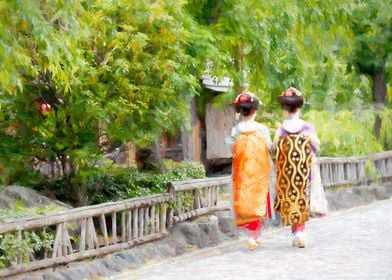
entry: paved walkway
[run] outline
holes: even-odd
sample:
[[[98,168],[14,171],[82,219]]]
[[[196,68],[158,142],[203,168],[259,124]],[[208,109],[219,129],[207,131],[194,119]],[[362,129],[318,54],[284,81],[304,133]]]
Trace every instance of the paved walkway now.
[[[310,220],[307,230],[307,247],[303,249],[291,247],[289,227],[279,228],[266,231],[263,236],[264,242],[261,247],[252,252],[245,249],[246,244],[244,240],[225,244],[218,247],[208,249],[151,265],[110,278],[119,280],[128,279],[166,279],[170,280],[183,279],[277,279],[356,279],[392,279],[392,199],[391,199],[347,210],[334,212],[323,218]]]

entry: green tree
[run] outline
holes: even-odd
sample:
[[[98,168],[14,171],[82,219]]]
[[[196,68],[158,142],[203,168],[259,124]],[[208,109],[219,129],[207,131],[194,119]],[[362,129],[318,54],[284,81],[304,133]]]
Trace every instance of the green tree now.
[[[246,85],[274,110],[276,106],[276,97],[285,87],[294,86],[301,88],[314,105],[325,105],[326,101],[330,104],[331,109],[335,109],[337,102],[347,102],[353,91],[366,86],[364,81],[358,78],[357,74],[347,74],[347,59],[352,50],[351,45],[353,35],[349,25],[349,16],[352,10],[352,1],[316,1],[312,0],[302,1],[249,1],[217,0],[213,1],[199,0],[191,0],[188,6],[197,23],[209,29],[213,37],[212,42],[216,47],[214,54],[208,58],[212,66],[212,72],[218,76],[228,75],[234,79],[236,94]],[[357,95],[367,95],[366,91],[361,91]]]
[[[182,4],[169,1],[150,1],[126,0],[113,2],[105,1],[43,1],[21,0],[0,2],[0,11],[2,15],[0,21],[0,103],[1,107],[0,154],[3,182],[8,183],[20,180],[23,174],[32,173],[32,167],[49,161],[60,166],[60,172],[68,198],[75,205],[86,204],[91,198],[91,192],[85,188],[85,182],[96,170],[95,165],[104,163],[101,141],[103,135],[111,142],[122,142],[133,141],[139,146],[146,146],[159,136],[162,130],[175,130],[188,116],[188,101],[198,88],[198,80],[191,72],[194,60],[185,50],[192,35],[182,25],[187,16],[183,11]],[[50,110],[38,110],[41,105],[50,106]]]
[[[354,50],[351,59],[352,63],[358,68],[360,72],[370,76],[372,81],[373,97],[373,101],[376,105],[377,110],[383,109],[388,102],[387,87],[388,80],[387,71],[387,66],[391,63],[392,45],[391,43],[392,39],[392,16],[391,12],[392,8],[392,1],[378,1],[374,0],[364,1],[359,0],[355,2],[355,8],[351,20],[351,25],[355,36],[354,45]],[[380,138],[381,126],[381,117],[377,115],[375,126],[375,135]]]

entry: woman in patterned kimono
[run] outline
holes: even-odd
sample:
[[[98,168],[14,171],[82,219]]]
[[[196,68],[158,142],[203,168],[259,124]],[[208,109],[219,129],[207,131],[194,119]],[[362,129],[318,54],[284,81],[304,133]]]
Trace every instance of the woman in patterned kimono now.
[[[249,232],[248,249],[252,250],[256,249],[261,243],[260,234],[262,225],[261,220],[266,218],[267,214],[267,202],[271,168],[269,151],[272,146],[269,131],[267,127],[255,121],[256,112],[260,103],[252,93],[246,92],[239,95],[234,103],[237,111],[244,119],[232,128],[231,135],[225,142],[233,146],[233,206],[235,214],[235,222],[238,227],[247,229]]]
[[[309,194],[311,167],[311,163],[312,157],[318,148],[320,143],[313,125],[304,121],[300,117],[300,109],[303,105],[304,101],[301,92],[294,88],[290,87],[283,92],[279,99],[284,110],[284,114],[286,119],[276,131],[274,139],[274,147],[276,150],[276,161],[277,179],[276,183],[277,189],[277,195],[275,203],[275,209],[279,211],[284,225],[291,225],[293,242],[294,247],[305,248],[305,242],[303,234],[306,222],[309,218]]]

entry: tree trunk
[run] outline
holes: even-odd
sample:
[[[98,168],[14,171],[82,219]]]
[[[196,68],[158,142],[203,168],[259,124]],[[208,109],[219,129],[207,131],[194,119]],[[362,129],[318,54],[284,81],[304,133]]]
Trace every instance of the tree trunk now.
[[[377,108],[377,111],[382,110],[388,102],[387,97],[386,73],[386,62],[384,61],[381,67],[372,75],[373,85],[373,99],[376,104]],[[378,139],[380,136],[381,131],[382,121],[379,115],[380,114],[377,114],[375,124],[375,134]]]
[[[183,156],[184,160],[189,160],[194,161],[201,162],[201,139],[200,135],[201,125],[197,110],[196,98],[193,96],[191,103],[190,109],[191,113],[191,125],[190,130],[183,125],[181,133],[181,138],[183,150]]]

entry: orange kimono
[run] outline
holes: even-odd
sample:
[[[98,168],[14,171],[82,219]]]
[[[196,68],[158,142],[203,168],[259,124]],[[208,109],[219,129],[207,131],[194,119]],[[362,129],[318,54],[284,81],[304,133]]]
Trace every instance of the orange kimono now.
[[[239,226],[249,227],[247,225],[260,221],[261,218],[265,218],[267,213],[267,199],[270,181],[270,162],[267,139],[259,133],[255,131],[241,133],[236,140],[233,147],[233,203],[235,215],[235,224]]]

